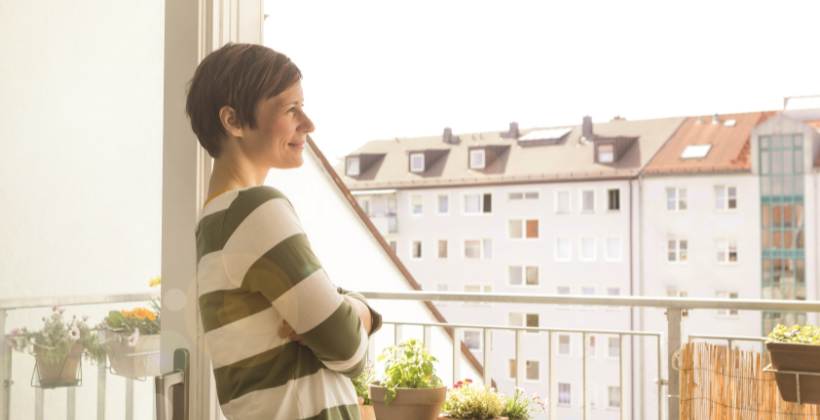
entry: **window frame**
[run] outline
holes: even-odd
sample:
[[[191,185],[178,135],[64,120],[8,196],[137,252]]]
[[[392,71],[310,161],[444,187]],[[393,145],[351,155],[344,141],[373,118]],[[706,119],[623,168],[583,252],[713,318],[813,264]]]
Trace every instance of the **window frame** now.
[[[359,156],[347,156],[345,163],[345,175],[351,177],[356,177],[361,175],[361,161]],[[355,173],[351,173],[350,169],[352,161],[355,161],[355,165],[356,169]]]
[[[572,348],[573,348],[572,343],[572,339],[571,334],[567,333],[565,334],[559,333],[555,335],[558,341],[556,342],[557,356],[560,357],[571,358],[573,353]],[[561,337],[568,337],[568,352],[565,354],[561,352]]]
[[[722,184],[724,185],[717,185],[714,187],[715,209],[716,212],[724,213],[725,212],[734,212],[738,210],[738,189],[736,185]],[[718,197],[717,191],[721,188],[725,189],[724,190],[724,194],[723,201],[724,209],[717,209]],[[731,198],[729,194],[730,188],[734,188],[735,192],[734,200],[735,202],[735,207],[730,209],[729,205]]]
[[[606,211],[612,213],[618,213],[622,210],[620,205],[621,201],[621,188],[608,188],[607,190],[606,188],[607,194],[607,204]],[[611,203],[612,205],[610,193],[610,192],[615,191],[617,192],[618,200],[618,208],[616,209],[611,209]]]
[[[462,336],[462,341],[469,350],[473,351],[484,352],[483,333],[483,329],[477,328],[461,328]],[[478,332],[479,338],[478,342],[479,346],[476,350],[468,347],[466,343],[466,332]]]
[[[541,271],[540,266],[536,265],[519,265],[511,264],[507,266],[507,286],[515,288],[535,288],[541,286],[540,279]],[[511,269],[514,267],[520,267],[522,276],[521,280],[523,282],[519,285],[515,285],[511,283]],[[537,279],[538,283],[534,285],[527,284],[527,268],[536,268],[538,272]]]
[[[410,240],[411,244],[410,249],[411,250],[410,259],[413,261],[418,261],[423,260],[424,253],[423,250],[423,241],[421,240],[416,240],[412,239]],[[415,257],[415,243],[419,243],[419,257]]]
[[[449,240],[447,239],[438,239],[437,242],[437,248],[436,259],[439,260],[445,260],[449,259]],[[446,256],[445,257],[441,257],[441,242],[444,242]]]
[[[716,312],[718,318],[733,319],[739,319],[739,310],[733,309],[717,309]],[[739,293],[725,290],[720,290],[715,293],[717,299],[739,299]],[[731,296],[734,295],[734,297]]]
[[[611,262],[618,262],[623,261],[623,239],[619,236],[606,236],[605,239],[605,260]],[[612,258],[609,254],[609,244],[608,242],[612,239],[617,239],[619,243],[619,254],[618,258]]]
[[[605,358],[609,360],[619,360],[621,355],[620,340],[619,336],[615,335],[607,335],[607,347],[606,354]],[[610,352],[611,348],[610,344],[613,339],[617,341],[617,345],[616,347],[618,351],[618,356],[612,356]]]
[[[597,237],[593,236],[581,236],[579,239],[579,261],[588,262],[592,262],[597,260]],[[585,240],[592,239],[593,241],[593,254],[591,258],[584,257],[584,250],[583,246]]]
[[[424,203],[423,205],[424,198],[423,200],[424,195],[422,194],[410,194],[409,207],[410,216],[413,217],[422,217],[423,215]],[[414,210],[413,197],[419,197],[421,202],[420,206],[419,204],[420,212],[415,214]]]
[[[465,216],[472,216],[489,215],[493,214],[493,209],[492,202],[494,201],[492,198],[493,195],[492,192],[481,192],[477,193],[462,193],[462,199],[461,214]],[[466,197],[473,195],[479,195],[479,211],[474,213],[466,211],[467,200]],[[489,212],[484,212],[485,202],[485,196],[490,195],[491,209]]]
[[[554,243],[554,260],[558,262],[572,262],[572,238],[567,236],[560,236],[555,238]],[[569,241],[569,256],[566,258],[559,258],[559,241],[565,239]]]
[[[436,197],[436,214],[440,216],[446,216],[450,215],[451,202],[449,194],[437,194]],[[446,197],[447,199],[447,211],[445,212],[441,212],[441,203],[440,201],[442,197]]]
[[[581,295],[584,296],[597,296],[597,291],[595,286],[581,286]],[[581,305],[580,308],[584,311],[594,311],[597,309],[595,305]],[[585,293],[585,289],[592,289],[593,294],[587,294]]]
[[[559,288],[563,288],[563,287],[567,288],[568,292],[566,295],[567,296],[571,295],[572,293],[571,291],[572,287],[568,285],[556,285],[556,295],[565,295],[559,292]],[[570,309],[573,305],[565,304],[560,304],[556,305],[556,309],[566,310]]]
[[[471,149],[469,152],[469,169],[486,169],[486,151],[482,148],[477,149]],[[481,155],[481,165],[479,166],[474,165],[473,156]]]
[[[579,196],[579,209],[581,214],[593,214],[597,212],[597,196],[595,188],[581,188]],[[592,210],[584,210],[584,194],[588,192],[592,192]]]
[[[605,144],[599,144],[596,149],[597,155],[597,162],[601,164],[611,163],[615,163],[615,145],[612,143]],[[604,160],[601,158],[603,154],[607,154],[610,156],[610,160]],[[602,153],[601,149],[606,147],[612,150]]]
[[[555,201],[554,206],[554,214],[565,214],[567,215],[572,214],[571,203],[571,189],[556,189],[554,193],[554,197]],[[559,209],[560,205],[560,201],[559,197],[562,192],[567,194],[567,212],[560,212]]]
[[[541,383],[540,369],[541,367],[540,360],[535,360],[529,359],[531,360],[525,360],[525,378],[522,379],[525,381],[531,383]],[[538,372],[538,379],[531,379],[527,376],[528,370],[528,366],[526,366],[530,363],[537,363],[538,365],[537,374]]]
[[[716,250],[715,257],[715,263],[722,265],[737,265],[739,262],[739,245],[737,239],[721,238],[715,239],[715,246]],[[731,255],[732,243],[734,243],[735,255],[735,260],[731,262]],[[724,253],[726,260],[722,262],[719,258],[721,251]],[[723,249],[721,249],[721,242],[723,242]]]
[[[572,384],[567,382],[557,382],[556,384],[558,397],[557,398],[556,405],[559,407],[572,407]],[[561,385],[566,385],[568,390],[569,402],[565,403],[562,403],[560,398],[561,394]]]
[[[410,165],[410,173],[421,173],[425,172],[425,154],[422,152],[409,153]],[[414,157],[419,157],[421,158],[420,162],[421,164],[420,168],[414,168]]]
[[[688,239],[672,238],[667,238],[665,246],[665,259],[668,264],[687,264],[691,261],[690,254],[690,246]],[[675,254],[676,258],[673,262],[668,259],[670,251],[668,245],[669,241],[675,241],[676,246],[675,250]],[[685,261],[681,261],[681,241],[685,241],[687,245],[686,250],[686,257]]]
[[[689,201],[690,201],[687,187],[667,187],[665,190],[665,210],[668,212],[685,212],[690,210]],[[670,210],[669,205],[669,200],[668,191],[673,189],[675,192],[675,199],[674,197],[675,208]],[[680,209],[681,197],[681,190],[686,191],[685,205],[686,209]]]
[[[507,239],[513,241],[541,241],[540,230],[541,225],[540,218],[512,218],[507,220]],[[522,237],[516,238],[511,237],[511,229],[510,224],[515,221],[521,221],[521,227]],[[527,222],[530,222],[534,220],[537,224],[537,233],[539,235],[533,238],[527,237]]]
[[[479,290],[478,293],[485,294],[492,294],[492,285],[471,283],[469,284],[462,284],[462,291],[466,293],[476,293],[474,292],[467,292],[465,289],[472,286],[474,287],[478,287]],[[462,302],[462,306],[492,306],[492,302]]]
[[[620,399],[621,395],[620,390],[620,386],[616,386],[609,385],[607,388],[607,410],[621,410],[621,403]],[[613,407],[611,397],[612,389],[616,389],[617,391],[618,399],[617,397],[618,405]]]
[[[606,287],[606,296],[621,296],[621,287]],[[615,312],[620,312],[623,308],[619,306],[608,306],[604,308],[606,311]],[[617,290],[619,294],[615,295],[614,295],[609,292],[612,290]]]

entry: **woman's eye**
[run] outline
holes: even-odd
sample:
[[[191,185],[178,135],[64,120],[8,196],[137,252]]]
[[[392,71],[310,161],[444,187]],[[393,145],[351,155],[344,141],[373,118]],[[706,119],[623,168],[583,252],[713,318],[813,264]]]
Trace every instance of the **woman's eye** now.
[[[293,107],[289,109],[288,112],[291,112],[295,111],[295,107]]]

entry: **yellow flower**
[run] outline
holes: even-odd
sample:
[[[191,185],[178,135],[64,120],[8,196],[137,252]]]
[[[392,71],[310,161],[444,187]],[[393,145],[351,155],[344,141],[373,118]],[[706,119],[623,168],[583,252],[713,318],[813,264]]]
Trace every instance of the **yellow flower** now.
[[[152,287],[160,286],[161,284],[161,277],[162,276],[152,277],[149,283],[149,286]]]
[[[142,320],[146,319],[147,315],[147,310],[144,308],[135,308],[133,312],[134,315],[137,319]]]
[[[122,314],[127,318],[129,318],[129,319],[133,317],[133,313],[129,311],[123,310],[121,310]]]

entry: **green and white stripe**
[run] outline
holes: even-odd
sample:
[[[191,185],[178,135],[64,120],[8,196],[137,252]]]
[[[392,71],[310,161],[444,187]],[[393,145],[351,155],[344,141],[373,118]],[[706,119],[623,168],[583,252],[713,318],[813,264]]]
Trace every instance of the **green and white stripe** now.
[[[225,192],[207,204],[197,227],[199,301],[208,353],[213,362],[218,399],[227,419],[335,419],[359,419],[355,392],[348,378],[360,373],[364,365],[367,346],[367,334],[355,310],[345,302],[314,255],[294,209],[284,195],[272,188],[263,186]],[[307,347],[277,336],[285,319],[303,339]]]

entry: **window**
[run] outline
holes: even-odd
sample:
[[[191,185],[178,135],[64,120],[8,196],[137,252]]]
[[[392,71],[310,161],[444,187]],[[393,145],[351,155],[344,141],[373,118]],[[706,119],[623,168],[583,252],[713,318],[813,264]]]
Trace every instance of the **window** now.
[[[583,190],[581,196],[581,208],[582,212],[595,212],[595,195],[594,190]]]
[[[463,291],[467,293],[483,293],[488,294],[492,293],[492,285],[463,285]],[[464,306],[477,305],[484,305],[489,303],[481,302],[464,302]]]
[[[509,359],[510,371],[510,379],[515,379],[517,375],[517,367],[515,359]]]
[[[738,293],[734,293],[724,292],[718,291],[720,292],[716,292],[716,297],[719,299],[738,299]],[[725,309],[719,309],[716,313],[720,316],[727,316],[725,315],[734,316],[738,316],[738,310],[734,309],[727,310]]]
[[[484,239],[483,242],[483,258],[486,259],[491,259],[492,257],[492,239]]]
[[[539,362],[537,361],[532,361],[528,360],[526,363],[526,379],[530,381],[540,381]]]
[[[571,385],[568,383],[558,383],[558,406],[571,406]]]
[[[449,196],[447,195],[439,195],[438,198],[438,204],[437,208],[438,214],[443,215],[449,214]]]
[[[346,161],[346,175],[351,176],[360,176],[360,162],[359,157],[348,157]]]
[[[397,241],[393,240],[391,240],[390,242],[389,240],[389,245],[393,252],[396,253],[397,251]]]
[[[361,208],[366,215],[371,216],[372,216],[371,211],[370,213],[371,208],[369,199],[361,199],[359,202]]]
[[[524,199],[529,200],[535,200],[539,199],[539,192],[535,191],[536,192],[525,192],[527,193],[519,192],[513,192],[509,193],[509,200],[520,200]]]
[[[608,388],[608,408],[620,408],[620,387],[610,386]]]
[[[593,410],[597,408],[597,384],[591,384],[590,387],[590,392],[589,396],[590,400],[590,406]]]
[[[620,341],[619,337],[608,337],[608,354],[607,354],[609,358],[620,358]]]
[[[414,153],[410,155],[410,163],[411,168],[410,171],[416,173],[420,173],[425,171],[425,162],[423,153]]]
[[[716,242],[717,253],[716,256],[716,261],[719,263],[736,263],[738,255],[737,248],[737,240],[718,239]]]
[[[423,208],[422,205],[422,196],[420,195],[412,195],[411,198],[411,214],[415,216],[418,216],[422,215]]]
[[[697,145],[688,145],[683,152],[680,157],[682,159],[687,159],[704,158],[708,153],[711,148],[711,144],[701,144]]]
[[[509,200],[522,200],[523,198],[523,193],[521,192],[512,192],[514,193],[509,193],[508,198],[509,196]]]
[[[437,284],[436,287],[438,292],[448,292],[449,288],[448,284]],[[438,301],[437,300],[436,305],[441,306],[445,306],[449,303],[446,301]]]
[[[606,239],[606,248],[607,252],[606,259],[609,261],[621,261],[621,238],[615,238],[611,237]]]
[[[481,240],[466,240],[464,244],[464,257],[470,259],[479,259],[481,256]]]
[[[526,321],[526,327],[537,328],[539,328],[540,325],[539,320],[539,314],[535,313],[527,313],[526,315],[525,313]]]
[[[620,211],[620,189],[611,189],[607,191],[608,205],[607,209],[610,211]]]
[[[592,237],[583,237],[580,241],[580,259],[583,261],[594,261],[596,258],[596,238]]]
[[[555,259],[558,261],[567,261],[571,260],[571,238],[556,238]]]
[[[602,144],[598,146],[598,163],[612,163],[614,160],[614,145],[610,144]]]
[[[446,240],[438,240],[438,258],[441,259],[447,259],[448,257],[448,241]]]
[[[620,296],[620,288],[614,287],[610,287],[608,288],[607,289],[607,295],[610,296],[614,297],[616,296]],[[612,311],[619,311],[621,307],[608,306],[605,310]]]
[[[469,194],[464,196],[464,214],[469,214],[492,213],[492,205],[491,194]]]
[[[558,286],[557,289],[557,294],[560,295],[570,295],[570,287],[568,286]],[[571,306],[569,305],[558,305],[558,308],[568,308]]]
[[[470,169],[485,169],[485,150],[482,149],[470,150]]]
[[[482,330],[478,329],[463,329],[463,341],[466,347],[471,350],[482,351]]]
[[[737,188],[735,187],[717,186],[719,187],[715,187],[716,197],[716,210],[732,210],[737,208]]]
[[[540,284],[539,273],[539,268],[536,266],[509,266],[509,286],[537,286]]]
[[[588,353],[590,357],[595,357],[596,355],[596,336],[594,335],[589,335],[589,338]]]
[[[582,287],[582,295],[589,296],[594,296],[595,294],[595,288],[593,287]],[[591,305],[585,305],[581,307],[583,308],[581,309],[590,310],[594,310],[595,307]]]
[[[555,212],[558,214],[570,214],[570,191],[556,191],[556,201]]]
[[[569,356],[571,355],[571,348],[570,335],[566,334],[558,334],[558,355]]]
[[[535,200],[539,199],[539,192],[535,191],[537,192],[526,192],[525,195],[525,199],[528,200]]]
[[[668,242],[668,262],[686,262],[688,259],[688,245],[687,240],[681,240],[670,239]]]
[[[511,312],[510,311],[508,320],[509,322],[509,326],[514,327],[523,327],[524,325],[524,314],[520,312]]]
[[[682,211],[687,209],[687,192],[686,188],[667,188],[667,211]]]
[[[412,259],[421,259],[422,257],[422,242],[420,241],[413,241],[412,244]]]
[[[511,219],[509,222],[509,234],[510,239],[539,239],[539,220],[535,219],[526,220],[516,219]]]

